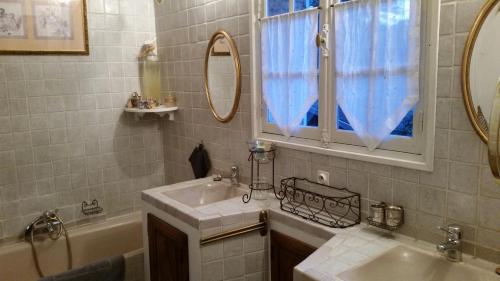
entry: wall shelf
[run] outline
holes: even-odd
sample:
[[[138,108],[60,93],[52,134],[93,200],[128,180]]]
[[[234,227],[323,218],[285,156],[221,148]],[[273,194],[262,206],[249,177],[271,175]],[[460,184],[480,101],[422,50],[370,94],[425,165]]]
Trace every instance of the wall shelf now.
[[[159,107],[151,109],[128,108],[124,108],[125,112],[134,113],[136,117],[136,119],[141,118],[146,114],[148,113],[152,114],[156,114],[162,118],[166,115],[169,115],[169,120],[174,122],[175,118],[175,112],[178,111],[178,107],[171,107],[159,106]]]

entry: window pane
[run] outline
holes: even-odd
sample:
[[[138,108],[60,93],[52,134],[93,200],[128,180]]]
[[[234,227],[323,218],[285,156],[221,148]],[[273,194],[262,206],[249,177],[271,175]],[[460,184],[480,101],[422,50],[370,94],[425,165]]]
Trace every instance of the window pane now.
[[[413,135],[413,128],[414,112],[412,109],[405,117],[400,124],[391,134],[392,135],[399,136],[412,137]]]
[[[268,0],[266,1],[267,5],[267,16],[271,16],[286,13],[290,12],[289,11],[289,0]]]
[[[318,127],[319,125],[318,113],[319,111],[319,105],[318,100],[311,108],[304,119],[301,124],[301,126],[306,127]],[[275,122],[270,112],[268,110],[267,118],[267,122],[271,124],[274,124]]]
[[[341,130],[344,130],[353,131],[353,130],[348,120],[340,106],[338,106],[337,113],[337,128]]]
[[[309,127],[318,127],[319,121],[318,123],[318,119],[319,105],[318,100],[311,108],[304,119],[302,123],[302,126]]]
[[[319,5],[319,0],[295,0],[294,6],[295,11],[298,11],[314,7],[318,7]]]
[[[289,0],[266,0],[267,6],[267,16],[271,16],[285,13],[289,13]],[[307,127],[319,127],[319,105],[317,100],[310,109],[303,120],[300,126]],[[295,0],[295,10],[297,11],[319,6],[319,0]],[[276,124],[270,112],[267,110],[267,122],[271,124]],[[318,48],[318,70],[320,66],[319,58],[320,53]],[[318,22],[318,32],[321,25]]]
[[[413,137],[413,129],[414,111],[412,110],[406,115],[399,125],[390,135],[396,136]],[[348,120],[340,106],[339,105],[337,112],[337,129],[341,130],[354,131],[350,124]]]

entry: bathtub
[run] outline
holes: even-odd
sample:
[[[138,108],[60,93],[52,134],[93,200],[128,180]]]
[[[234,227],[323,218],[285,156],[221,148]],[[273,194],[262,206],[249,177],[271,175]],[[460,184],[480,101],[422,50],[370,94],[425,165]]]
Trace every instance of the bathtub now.
[[[109,219],[105,221],[68,229],[73,255],[73,268],[79,267],[95,261],[116,255],[124,254],[126,262],[126,281],[138,281],[143,280],[143,254],[142,221],[140,212],[133,214]],[[0,247],[0,281],[34,281],[39,279],[32,255],[30,243],[20,242]],[[44,274],[49,275],[60,273],[67,270],[68,261],[65,240],[62,238],[55,242],[48,239],[43,242],[36,242],[41,267]]]

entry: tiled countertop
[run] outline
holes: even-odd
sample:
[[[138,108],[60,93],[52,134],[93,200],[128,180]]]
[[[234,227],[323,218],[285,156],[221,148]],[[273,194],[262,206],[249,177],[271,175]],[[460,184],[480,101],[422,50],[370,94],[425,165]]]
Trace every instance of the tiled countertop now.
[[[257,222],[259,211],[266,209],[266,206],[261,206],[258,201],[253,200],[247,204],[243,204],[241,197],[237,197],[227,200],[194,208],[183,204],[163,194],[167,190],[183,189],[190,186],[211,183],[211,179],[206,178],[204,179],[196,180],[150,189],[142,192],[142,200],[161,210],[162,210],[194,227],[196,229],[205,229],[222,225],[228,225],[233,218],[244,216],[250,217],[254,217]]]
[[[391,249],[400,245],[404,245],[434,255],[438,255],[435,249],[435,245],[402,235],[392,233],[369,226],[363,223],[354,227],[343,229],[334,229],[314,223],[280,210],[279,201],[273,198],[267,201],[252,200],[247,204],[242,203],[241,197],[238,197],[208,205],[192,208],[176,201],[162,194],[166,190],[185,188],[192,185],[209,183],[212,179],[201,179],[147,190],[142,193],[142,200],[190,224],[195,228],[200,230],[229,224],[236,218],[247,217],[246,221],[250,223],[257,220],[259,211],[267,209],[271,222],[276,221],[302,231],[320,239],[326,241],[320,248],[295,268],[295,276],[294,281],[343,281],[336,276],[340,273],[359,266]],[[494,272],[494,264],[464,254],[464,263],[484,269],[490,272]]]

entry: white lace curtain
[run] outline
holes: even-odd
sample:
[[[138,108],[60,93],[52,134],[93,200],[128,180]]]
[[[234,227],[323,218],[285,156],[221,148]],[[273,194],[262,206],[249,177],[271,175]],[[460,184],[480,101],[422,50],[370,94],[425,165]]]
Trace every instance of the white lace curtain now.
[[[335,5],[335,30],[336,72],[333,73],[336,85],[337,102],[345,114],[353,130],[370,150],[374,150],[391,135],[392,131],[396,129],[405,116],[415,107],[419,100],[420,25],[420,0],[357,0]]]
[[[311,107],[318,99],[318,49],[315,42],[318,26],[318,10],[313,10],[270,17],[262,19],[261,34],[262,78],[262,84],[263,98],[274,121],[284,135],[288,137],[299,130],[302,121]]]

